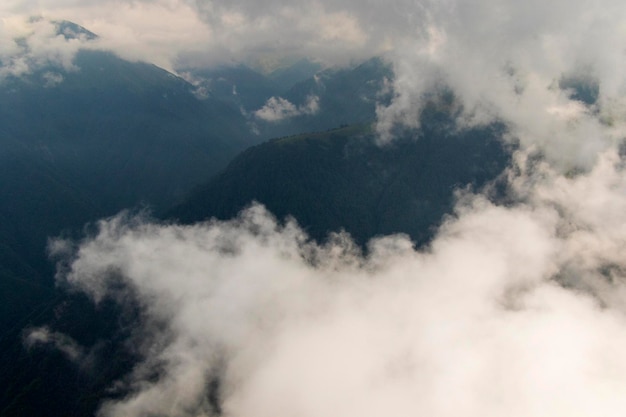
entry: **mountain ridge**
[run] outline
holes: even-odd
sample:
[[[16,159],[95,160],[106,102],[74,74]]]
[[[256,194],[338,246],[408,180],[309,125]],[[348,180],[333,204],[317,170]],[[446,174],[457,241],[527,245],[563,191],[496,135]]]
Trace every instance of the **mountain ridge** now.
[[[247,149],[231,162],[228,167],[203,186],[195,189],[186,202],[166,213],[164,217],[190,223],[214,217],[221,219],[231,218],[254,201],[263,204],[280,219],[291,215],[314,239],[323,240],[331,232],[346,230],[362,245],[375,236],[405,232],[419,245],[427,243],[444,214],[451,212],[454,200],[454,190],[468,186],[480,188],[499,175],[510,159],[510,152],[501,139],[502,127],[495,125],[452,134],[438,122],[424,123],[418,137],[413,136],[415,132],[381,147],[370,125],[357,125],[321,132],[275,139]]]

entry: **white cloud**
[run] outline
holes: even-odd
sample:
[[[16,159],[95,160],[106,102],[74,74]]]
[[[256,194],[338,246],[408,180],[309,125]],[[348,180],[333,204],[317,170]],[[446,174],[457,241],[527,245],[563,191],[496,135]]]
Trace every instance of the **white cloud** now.
[[[39,345],[51,345],[65,355],[70,360],[74,362],[80,361],[84,355],[83,349],[71,338],[64,334],[56,332],[52,332],[48,327],[42,327],[40,328],[27,329],[24,334],[24,344],[28,349],[32,349]]]
[[[305,115],[315,115],[319,110],[319,96],[311,95],[307,97],[305,104],[298,106],[281,97],[271,97],[262,108],[255,111],[254,114],[256,118],[269,122],[276,122],[293,117]]]
[[[396,69],[395,98],[391,106],[379,108],[379,129],[384,139],[396,122],[416,126],[424,97],[436,84],[450,87],[464,107],[464,122],[471,124],[498,120],[505,121],[525,146],[538,145],[555,162],[567,169],[575,165],[590,166],[598,150],[606,149],[623,136],[623,119],[609,129],[599,121],[597,115],[623,102],[624,78],[618,69],[624,66],[623,40],[625,15],[620,5],[613,1],[539,2],[518,2],[503,0],[495,2],[425,2],[424,32],[418,37],[406,37],[403,45],[399,44],[389,53]],[[600,82],[600,101],[588,112],[569,113],[555,109],[572,109],[569,95],[555,87],[562,76],[582,68],[590,69]]]
[[[53,22],[42,19],[34,19],[24,20],[15,18],[0,20],[0,37],[4,40],[0,41],[0,80],[8,76],[19,76],[30,73],[34,70],[49,65],[53,65],[68,70],[74,70],[73,59],[76,52],[82,47],[87,47],[87,39],[79,37],[67,40],[62,34],[58,34],[57,27]]]
[[[145,360],[134,373],[133,396],[105,403],[101,411],[104,416],[135,416],[147,414],[212,415],[206,388],[215,377],[220,379],[219,401],[223,414],[231,416],[293,414],[315,417],[332,414],[375,416],[384,412],[396,415],[469,416],[501,415],[524,416],[620,415],[624,407],[626,333],[625,274],[626,174],[616,152],[602,153],[590,172],[567,178],[520,150],[508,179],[517,203],[509,207],[496,206],[481,195],[461,195],[455,216],[447,220],[430,246],[418,251],[401,235],[372,241],[366,258],[342,235],[322,247],[310,242],[294,223],[281,226],[258,205],[235,220],[186,226],[153,224],[121,217],[101,222],[98,235],[82,243],[62,280],[100,300],[109,294],[110,277],[123,278],[145,308],[146,325],[138,336],[145,341]],[[166,370],[158,380],[149,383],[141,376],[156,362]],[[149,322],[165,323],[156,332]]]
[[[269,56],[283,57],[292,55],[301,56],[315,56],[345,63],[352,57],[370,55],[362,53],[368,49],[369,38],[357,17],[349,10],[316,3],[277,2],[261,8],[256,4],[179,0],[112,0],[96,2],[87,0],[63,1],[42,0],[34,4],[30,2],[17,0],[0,6],[0,17],[4,20],[26,20],[32,16],[41,16],[50,20],[69,20],[82,25],[101,36],[102,47],[112,49],[119,55],[130,60],[145,60],[171,70],[180,62],[182,66],[240,61],[261,60]],[[355,55],[348,51],[355,50],[361,51]]]

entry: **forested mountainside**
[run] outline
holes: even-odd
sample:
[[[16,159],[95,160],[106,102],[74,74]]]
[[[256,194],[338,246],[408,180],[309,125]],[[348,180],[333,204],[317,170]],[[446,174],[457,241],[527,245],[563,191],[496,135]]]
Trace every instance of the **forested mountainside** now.
[[[273,140],[249,149],[233,160],[226,169],[192,194],[187,201],[170,212],[169,217],[190,223],[210,218],[229,219],[254,201],[260,202],[280,218],[292,215],[313,238],[324,239],[330,231],[346,230],[361,244],[375,236],[396,233],[406,233],[418,244],[426,243],[444,215],[451,211],[455,191],[470,186],[478,189],[496,178],[509,163],[510,153],[501,141],[502,127],[497,125],[460,131],[456,131],[447,116],[432,109],[423,113],[422,129],[386,145],[379,145],[369,125],[352,126],[319,133],[305,134]]]

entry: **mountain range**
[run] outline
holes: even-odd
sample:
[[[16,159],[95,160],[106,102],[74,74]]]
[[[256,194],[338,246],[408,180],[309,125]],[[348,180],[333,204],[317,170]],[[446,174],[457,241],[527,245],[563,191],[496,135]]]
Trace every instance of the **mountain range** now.
[[[417,245],[426,245],[434,230],[453,206],[455,190],[486,186],[500,174],[509,161],[511,150],[500,141],[505,127],[496,124],[468,130],[458,129],[447,107],[434,102],[422,112],[419,129],[408,131],[391,144],[379,145],[373,125],[377,106],[393,99],[386,87],[394,72],[382,59],[374,58],[350,68],[326,69],[307,59],[267,74],[242,65],[180,71],[183,78],[148,63],[126,61],[107,51],[81,50],[75,57],[73,70],[48,65],[22,77],[10,77],[0,82],[0,354],[0,415],[92,416],[104,397],[125,394],[108,389],[132,368],[134,357],[123,346],[124,335],[133,326],[133,311],[120,311],[107,303],[95,308],[82,296],[69,294],[54,286],[54,265],[45,254],[48,238],[61,235],[80,238],[89,223],[123,210],[147,208],[164,221],[196,222],[214,217],[228,219],[256,200],[281,219],[292,215],[313,238],[322,241],[332,232],[347,230],[363,247],[371,237],[392,233],[407,233]],[[42,325],[71,336],[95,355],[79,367],[55,349],[26,349],[23,343],[23,329]],[[84,28],[62,21],[57,28],[65,36],[96,36]]]

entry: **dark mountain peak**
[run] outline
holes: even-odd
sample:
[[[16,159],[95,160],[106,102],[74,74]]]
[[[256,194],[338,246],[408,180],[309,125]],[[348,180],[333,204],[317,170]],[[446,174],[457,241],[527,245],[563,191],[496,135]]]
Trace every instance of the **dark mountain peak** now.
[[[356,70],[373,72],[378,73],[391,73],[391,64],[380,57],[373,57],[366,60],[359,64],[355,68]]]
[[[358,61],[349,66],[335,67],[329,67],[317,72],[316,75],[323,78],[331,78],[336,77],[339,75],[349,75],[352,77],[356,74],[360,74],[372,76],[378,76],[383,75],[391,77],[393,75],[393,71],[391,65],[381,57],[373,57],[362,61]]]
[[[298,83],[311,78],[322,69],[322,65],[305,58],[303,58],[288,66],[278,68],[268,74],[268,77],[280,86],[281,93],[286,91]]]
[[[89,41],[94,40],[98,38],[98,36],[84,27],[72,22],[64,20],[56,21],[51,22],[56,26],[56,34],[64,36],[66,40],[76,39]]]

